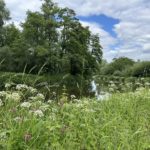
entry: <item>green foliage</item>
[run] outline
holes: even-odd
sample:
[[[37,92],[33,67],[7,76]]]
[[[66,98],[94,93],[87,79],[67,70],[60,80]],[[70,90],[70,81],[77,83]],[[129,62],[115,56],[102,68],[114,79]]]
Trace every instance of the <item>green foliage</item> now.
[[[14,24],[10,24],[8,25],[3,28],[4,32],[3,30],[4,34],[3,32],[4,36],[4,45],[11,47],[9,48],[11,49],[13,45],[13,44],[16,40],[20,38],[20,33],[19,28],[18,30]]]
[[[3,149],[15,150],[24,149],[35,149],[39,150],[44,149],[44,150],[55,149],[63,150],[82,149],[94,150],[101,149],[106,149],[110,150],[115,149],[123,149],[142,150],[149,149],[150,145],[149,125],[150,123],[149,117],[150,109],[149,110],[150,104],[148,100],[150,96],[149,90],[136,91],[135,93],[119,94],[112,95],[109,99],[102,101],[87,99],[77,100],[72,94],[72,101],[69,102],[65,94],[60,98],[58,102],[49,100],[44,102],[45,97],[34,88],[23,85],[14,86],[13,91],[10,84],[6,84],[6,91],[1,91],[0,95],[0,148]],[[28,95],[24,94],[28,91]]]
[[[62,95],[64,85],[66,88],[66,92],[69,96],[71,95],[75,95],[76,97],[80,97],[84,96],[88,97],[92,96],[92,93],[90,91],[90,83],[89,79],[84,79],[83,76],[77,75],[79,76],[74,76],[69,74],[63,75],[64,74],[52,75],[34,75],[22,73],[14,73],[4,72],[0,72],[0,90],[4,90],[4,87],[6,83],[22,84],[26,84],[30,86],[32,86],[38,89],[38,90],[49,98],[52,97],[52,92],[54,92],[56,93],[58,98]]]
[[[4,46],[4,38],[3,33],[4,35],[3,27],[5,23],[5,21],[10,19],[9,14],[9,13],[8,9],[7,9],[4,1],[2,0],[0,0],[0,47]]]
[[[105,64],[101,66],[101,70],[100,73],[104,75],[112,75],[119,76],[123,76],[125,75],[127,70],[134,65],[135,62],[133,60],[126,57],[122,57],[118,58],[113,59],[113,60],[111,63],[107,64],[105,62]]]
[[[102,58],[102,47],[100,46],[99,39],[98,35],[94,35],[90,32],[88,27],[83,27],[77,18],[75,12],[68,8],[60,8],[54,3],[50,0],[44,0],[40,11],[34,12],[28,11],[27,16],[25,22],[21,24],[23,30],[19,31],[13,24],[5,26],[3,30],[3,45],[0,49],[1,54],[1,61],[3,61],[3,66],[1,67],[1,71],[9,71],[20,72],[25,71],[26,73],[30,73],[37,74],[42,67],[41,73],[54,75],[55,74],[70,74],[74,76],[81,76],[85,79],[92,76],[97,70]],[[3,50],[7,48],[7,52],[10,57],[6,58],[6,54]],[[10,65],[8,68],[6,63],[9,58]],[[5,8],[3,3],[3,13],[6,12]],[[3,15],[3,20],[6,19]]]
[[[132,92],[138,89],[139,88],[150,88],[150,78],[136,77],[127,77],[111,76],[107,76],[103,75],[105,76],[94,76],[93,80],[96,82],[97,86],[98,93],[100,93],[104,91],[107,92],[111,93],[122,92],[120,93],[128,92]]]
[[[98,35],[92,35],[92,34],[88,27],[83,27],[79,20],[78,20],[74,11],[68,8],[61,8],[57,6],[57,4],[50,0],[43,0],[42,6],[40,11],[32,12],[30,10],[27,12],[27,16],[24,23],[21,23],[22,30],[20,30],[13,24],[6,25],[1,27],[2,31],[1,35],[2,39],[0,39],[2,43],[0,47],[0,71],[9,72],[22,72],[34,74],[51,75],[51,76],[58,75],[70,75],[71,80],[65,79],[66,81],[63,80],[64,84],[67,85],[72,85],[72,80],[75,85],[73,87],[76,88],[76,93],[81,96],[82,90],[79,90],[83,84],[83,81],[87,81],[99,70],[99,66],[101,62],[102,56],[102,49]],[[8,19],[8,12],[3,1],[1,1],[0,6],[2,8],[0,14],[4,14],[0,18],[3,22]],[[69,86],[67,87],[68,91],[70,86]],[[62,84],[60,79],[60,84]],[[91,83],[89,81],[88,85]],[[76,85],[79,85],[78,88]]]
[[[119,57],[121,58],[115,59],[110,63],[102,63],[100,66],[101,70],[100,68],[100,74],[103,75],[111,75],[123,77],[131,77],[129,76],[138,77],[150,77],[150,61],[147,61],[135,62],[132,60],[128,58],[124,57]]]
[[[143,61],[145,62],[140,62],[135,64],[130,70],[131,75],[137,77],[150,77],[150,61]]]

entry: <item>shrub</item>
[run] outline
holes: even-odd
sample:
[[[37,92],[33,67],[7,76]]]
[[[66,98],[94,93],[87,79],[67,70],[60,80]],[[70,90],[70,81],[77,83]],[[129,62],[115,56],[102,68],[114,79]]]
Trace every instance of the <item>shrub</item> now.
[[[137,77],[150,77],[150,61],[144,61],[146,62],[141,62],[137,63],[132,67],[131,71],[131,75]]]

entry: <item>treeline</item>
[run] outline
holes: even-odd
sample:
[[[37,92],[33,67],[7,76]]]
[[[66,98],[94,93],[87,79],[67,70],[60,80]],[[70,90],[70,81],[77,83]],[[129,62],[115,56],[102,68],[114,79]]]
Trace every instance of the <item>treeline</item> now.
[[[41,10],[36,12],[28,11],[26,18],[24,23],[21,23],[21,31],[13,24],[6,25],[6,23],[10,18],[9,10],[7,10],[4,0],[0,0],[0,71],[19,72],[23,72],[35,74],[39,73],[55,75],[53,74],[69,74],[74,76],[77,75],[81,75],[84,77],[90,76],[98,70],[102,59],[102,48],[100,44],[99,37],[98,35],[93,35],[90,31],[88,27],[83,27],[76,16],[75,12],[68,8],[61,8],[50,0],[43,0]]]
[[[121,57],[119,58],[115,58],[111,63],[107,63],[104,59],[102,62],[100,72],[101,75],[106,75],[111,76],[109,75],[124,77],[150,77],[150,61],[135,61],[129,58],[125,57]]]

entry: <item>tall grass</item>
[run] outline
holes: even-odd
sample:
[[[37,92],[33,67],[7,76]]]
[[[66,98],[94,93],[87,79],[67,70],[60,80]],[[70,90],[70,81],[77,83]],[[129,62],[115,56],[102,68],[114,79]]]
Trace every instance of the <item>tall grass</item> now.
[[[82,100],[72,99],[72,101],[68,101],[67,97],[64,96],[57,102],[49,100],[46,103],[44,99],[38,92],[33,93],[30,91],[35,91],[26,87],[22,90],[15,90],[0,92],[1,101],[0,112],[0,150],[27,150],[25,149],[33,150],[146,150],[150,149],[150,90],[135,91],[135,93],[117,94],[112,95],[110,98],[103,101],[99,101],[92,99],[83,98]],[[16,96],[10,96],[17,92]],[[25,101],[29,103],[24,103]]]

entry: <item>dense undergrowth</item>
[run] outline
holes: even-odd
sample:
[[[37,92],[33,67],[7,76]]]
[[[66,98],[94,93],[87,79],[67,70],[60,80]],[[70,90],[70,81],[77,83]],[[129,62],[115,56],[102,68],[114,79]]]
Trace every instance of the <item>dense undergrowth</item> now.
[[[84,97],[93,97],[94,95],[91,84],[92,81],[95,81],[97,88],[98,92],[104,91],[105,92],[113,93],[120,92],[125,92],[134,91],[138,88],[142,87],[146,88],[150,88],[150,79],[149,77],[145,78],[141,77],[137,78],[138,77],[127,77],[107,76],[97,75],[85,80],[80,76],[73,76],[69,74],[53,75],[37,75],[21,73],[0,72],[0,90],[2,90],[5,88],[5,84],[7,83],[22,84],[26,84],[36,88],[48,98],[49,98],[53,97],[52,92],[58,93],[57,94],[58,99],[62,94],[64,91],[64,86],[66,91],[65,92],[69,94],[67,95],[72,95],[72,94],[79,98],[83,96]]]
[[[0,92],[0,149],[3,150],[92,150],[110,150],[114,149],[119,150],[148,150],[150,146],[150,89],[145,89],[139,90],[133,93],[130,92],[125,94],[115,94],[103,101],[98,101],[95,99],[84,98],[80,100],[76,99],[74,95],[71,96],[71,102],[64,92],[59,101],[46,100],[44,95],[40,93],[34,88],[21,84],[11,87],[10,83],[5,85],[6,90]]]
[[[65,89],[69,96],[70,95],[76,95],[77,97],[86,96],[91,96],[92,93],[90,93],[91,85],[90,79],[84,79],[80,76],[73,76],[69,74],[65,74],[51,75],[50,74],[42,75],[36,74],[38,75],[21,73],[5,72],[0,72],[0,90],[2,90],[5,88],[5,84],[7,83],[22,84],[26,84],[36,88],[37,89],[47,97],[50,98],[54,95],[51,94],[54,92],[56,92],[58,97],[64,92],[64,86],[65,88]]]

